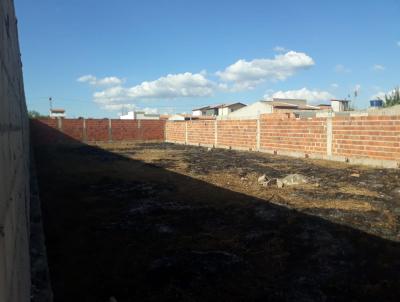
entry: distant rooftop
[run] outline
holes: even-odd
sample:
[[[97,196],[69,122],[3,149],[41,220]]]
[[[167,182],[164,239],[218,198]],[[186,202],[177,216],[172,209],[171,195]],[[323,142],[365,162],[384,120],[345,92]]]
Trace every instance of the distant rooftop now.
[[[52,113],[65,113],[65,109],[58,108],[55,108],[50,110]]]

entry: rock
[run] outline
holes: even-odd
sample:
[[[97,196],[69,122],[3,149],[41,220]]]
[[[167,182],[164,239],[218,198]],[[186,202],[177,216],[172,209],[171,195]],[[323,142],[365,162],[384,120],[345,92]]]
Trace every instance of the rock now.
[[[263,186],[266,187],[272,186],[277,184],[277,179],[275,178],[271,179],[270,179],[262,183]]]
[[[353,173],[349,176],[359,178],[360,176],[360,174],[358,173]]]
[[[396,188],[391,191],[392,195],[397,196],[399,196],[400,198],[400,187],[398,187]]]
[[[284,185],[283,181],[281,179],[277,179],[277,183],[276,183],[278,188],[282,188]]]
[[[278,184],[278,187],[288,186],[304,184],[304,183],[308,183],[308,178],[300,174],[290,174],[285,177],[281,179],[278,179],[277,186]],[[282,186],[280,186],[281,184],[282,182]]]
[[[208,147],[207,150],[208,151],[212,151],[212,148]]]
[[[266,175],[265,174],[261,176],[258,178],[258,183],[262,184],[267,181],[268,181],[268,179]]]

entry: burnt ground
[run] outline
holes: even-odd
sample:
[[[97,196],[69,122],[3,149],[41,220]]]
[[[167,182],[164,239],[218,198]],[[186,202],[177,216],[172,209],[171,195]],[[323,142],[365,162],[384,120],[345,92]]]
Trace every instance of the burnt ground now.
[[[36,147],[35,151],[52,283],[56,301],[260,301],[397,301],[400,294],[400,170],[375,169],[331,162],[283,157],[264,154],[156,143],[140,144],[109,144],[98,147],[84,145],[49,147]],[[281,188],[260,186],[256,179],[263,174],[272,177],[282,177],[290,173],[300,173],[311,179],[308,184]]]

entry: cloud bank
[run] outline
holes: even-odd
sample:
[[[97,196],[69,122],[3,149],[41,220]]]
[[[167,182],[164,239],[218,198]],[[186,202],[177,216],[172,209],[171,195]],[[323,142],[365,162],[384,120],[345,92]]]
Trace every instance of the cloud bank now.
[[[286,98],[301,99],[305,99],[313,103],[330,100],[336,98],[332,94],[326,91],[312,90],[310,90],[305,87],[297,90],[279,91],[275,92],[271,95],[268,94],[264,96],[265,99],[274,98]]]
[[[98,87],[103,86],[108,86],[102,90],[94,92],[93,96],[93,100],[103,108],[110,110],[116,110],[124,108],[128,105],[133,107],[136,102],[150,100],[165,100],[189,98],[206,97],[213,96],[217,91],[232,92],[254,89],[259,84],[266,81],[283,81],[296,74],[297,72],[311,68],[315,63],[313,59],[305,53],[293,51],[287,51],[286,53],[278,54],[271,58],[262,58],[254,59],[249,61],[241,59],[214,74],[214,80],[209,79],[205,71],[194,73],[189,72],[173,74],[169,74],[152,81],[145,81],[132,87],[126,87],[123,85],[125,81],[115,76],[99,78],[90,74],[79,77],[76,81]],[[285,51],[284,47],[276,50]]]

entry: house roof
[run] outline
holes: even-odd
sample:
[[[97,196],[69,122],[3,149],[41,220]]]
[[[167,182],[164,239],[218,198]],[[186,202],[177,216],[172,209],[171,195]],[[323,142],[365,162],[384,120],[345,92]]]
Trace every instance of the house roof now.
[[[192,109],[192,111],[202,110],[212,108],[209,106],[205,106],[203,107]]]
[[[57,108],[49,110],[53,113],[65,113],[65,110],[60,108],[56,109]]]
[[[280,101],[265,101],[265,103],[269,103],[271,105],[275,108],[285,109],[289,109],[308,110],[318,110],[319,108],[318,106],[314,106],[305,104],[298,104],[288,103]]]
[[[307,102],[307,100],[305,99],[297,99],[281,98],[274,98],[271,100],[278,102],[283,102],[287,103],[296,102]]]
[[[193,111],[199,110],[216,109],[229,107],[240,104],[244,106],[246,106],[246,105],[240,102],[236,102],[234,103],[225,104],[225,103],[220,104],[210,105],[194,109],[191,110]]]
[[[342,100],[332,99],[331,102],[335,102],[333,101],[346,103],[350,102],[350,100]]]

